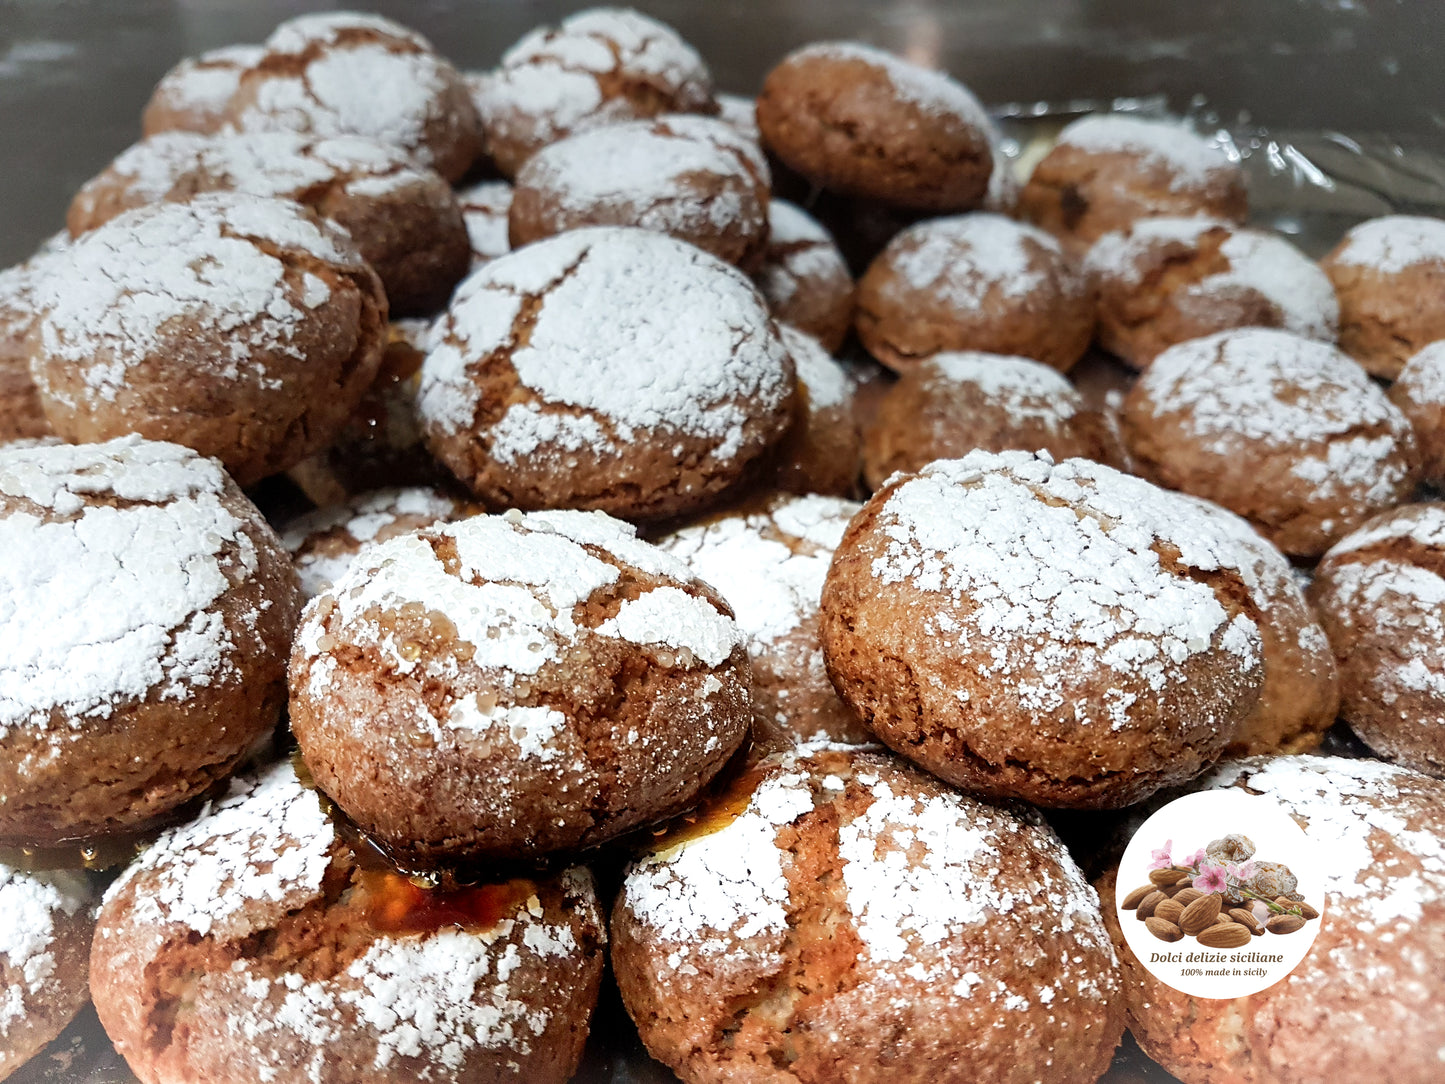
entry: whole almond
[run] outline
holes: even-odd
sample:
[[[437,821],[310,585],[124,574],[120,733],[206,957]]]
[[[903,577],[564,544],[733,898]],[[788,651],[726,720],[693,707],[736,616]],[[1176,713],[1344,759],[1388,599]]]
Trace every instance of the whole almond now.
[[[1177,924],[1185,908],[1175,899],[1167,899],[1156,906],[1153,917]]]
[[[1143,899],[1156,890],[1155,886],[1150,884],[1141,886],[1133,890],[1125,896],[1120,905],[1123,910],[1134,910]]]
[[[1214,921],[1214,925],[1219,925],[1233,923],[1235,920],[1229,916],[1230,915],[1223,911],[1218,915]]]
[[[1266,928],[1269,932],[1277,934],[1290,934],[1304,927],[1306,921],[1303,917],[1296,915],[1283,914],[1272,916],[1266,924]]]
[[[1165,901],[1167,897],[1160,891],[1156,890],[1145,897],[1139,904],[1136,910],[1136,917],[1142,921],[1152,916],[1158,904]]]
[[[1306,902],[1299,902],[1297,906],[1302,916],[1307,920],[1317,919],[1320,916],[1318,910],[1314,908]]]
[[[1182,931],[1175,923],[1156,917],[1152,917],[1146,920],[1146,929],[1158,939],[1168,942],[1175,942],[1181,940],[1184,935]]]
[[[1230,908],[1229,917],[1233,920],[1245,926],[1255,935],[1261,935],[1264,931],[1263,926],[1250,910],[1243,908]]]
[[[1183,931],[1191,936],[1197,935],[1212,925],[1220,913],[1222,900],[1217,895],[1209,894],[1200,897],[1186,906],[1179,923]]]
[[[1197,939],[1200,944],[1212,948],[1239,948],[1251,942],[1253,936],[1245,926],[1232,921],[1210,926],[1197,935]]]
[[[1171,898],[1179,892],[1183,890],[1183,886],[1177,882],[1176,884],[1159,886],[1159,890],[1164,892],[1166,896]]]
[[[1171,868],[1157,869],[1150,872],[1149,876],[1150,882],[1159,887],[1171,885],[1183,880],[1186,876],[1185,871]]]
[[[1186,907],[1203,897],[1204,893],[1192,887],[1188,887],[1179,891],[1172,897]]]

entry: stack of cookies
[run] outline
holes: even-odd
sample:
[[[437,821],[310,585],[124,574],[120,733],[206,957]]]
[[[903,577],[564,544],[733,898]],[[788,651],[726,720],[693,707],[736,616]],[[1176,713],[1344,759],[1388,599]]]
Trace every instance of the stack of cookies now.
[[[1148,1054],[1184,1081],[1435,1080],[1445,1031],[1430,979],[1445,968],[1445,512],[1422,486],[1445,478],[1445,221],[1396,215],[1356,225],[1321,264],[1249,221],[1241,164],[1183,124],[1122,114],[1079,118],[1023,179],[986,110],[956,79],[859,42],[814,43],[779,60],[754,100],[716,93],[705,60],[672,29],[635,11],[594,8],[528,34],[489,72],[460,72],[418,33],[378,16],[339,12],[293,18],[263,42],[185,59],[156,86],[138,141],[77,193],[63,231],[0,282],[0,904],[19,924],[0,937],[0,1079],[59,1035],[88,999],[118,1054],[145,1084],[559,1081],[579,1073],[599,997],[620,1000],[649,1054],[687,1082],[1098,1081],[1128,1027]],[[1164,987],[1128,952],[1115,919],[1112,815],[1184,791],[1232,787],[1272,795],[1333,853],[1315,952],[1265,993],[1217,1004]]]

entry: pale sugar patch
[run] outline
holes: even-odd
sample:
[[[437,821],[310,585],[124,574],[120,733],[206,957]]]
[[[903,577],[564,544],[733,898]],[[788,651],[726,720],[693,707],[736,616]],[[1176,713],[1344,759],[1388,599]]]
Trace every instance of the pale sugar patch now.
[[[27,1000],[44,994],[55,977],[56,961],[52,952],[56,932],[56,920],[62,916],[73,917],[89,903],[91,892],[83,874],[71,871],[25,872],[0,863],[0,913],[6,917],[0,925],[0,962],[6,971],[17,978],[0,1001],[0,1038],[4,1038],[15,1023],[25,1018]]]
[[[1206,184],[1218,173],[1235,171],[1237,167],[1222,149],[1177,122],[1147,120],[1123,114],[1092,114],[1073,122],[1060,133],[1059,143],[1100,154],[1131,153],[1151,164],[1164,167],[1172,173],[1171,186],[1177,190]]]
[[[910,227],[893,239],[882,257],[897,276],[887,291],[904,304],[912,304],[917,295],[927,295],[966,311],[976,310],[992,292],[1014,299],[1026,297],[1044,284],[1044,272],[1039,265],[1048,254],[1060,255],[1059,242],[1039,229],[991,213],[932,219]]]
[[[805,61],[815,58],[861,62],[882,70],[900,99],[929,114],[955,117],[988,133],[992,127],[986,111],[971,91],[943,72],[917,65],[883,50],[857,42],[831,42],[807,46],[790,55],[790,61]]]
[[[975,387],[991,402],[1016,420],[1040,423],[1061,430],[1083,409],[1082,398],[1065,377],[1049,366],[1026,358],[971,351],[938,353],[919,365],[920,378],[929,383],[966,384]]]
[[[596,630],[601,635],[614,636],[640,646],[652,647],[665,646],[688,653],[709,667],[716,667],[724,662],[741,642],[739,631],[732,619],[720,612],[707,599],[692,595],[672,586],[660,586],[649,591],[637,599],[624,601],[615,616],[603,622]]]
[[[426,38],[402,24],[378,15],[353,11],[311,13],[293,18],[278,25],[266,40],[266,48],[281,53],[300,54],[313,44],[336,44],[348,33],[370,33],[405,42],[417,49],[431,51],[433,47]]]
[[[197,57],[184,59],[163,77],[157,87],[154,96],[170,109],[202,113],[219,121],[240,82],[241,75],[260,60],[265,51],[257,45],[232,45],[207,51]]]
[[[472,264],[473,270],[511,251],[508,217],[512,200],[512,186],[504,181],[485,181],[457,192],[472,250]]]
[[[1416,405],[1445,406],[1445,341],[1427,345],[1408,361],[1393,386],[1395,392],[1405,396],[1408,401]]]
[[[844,406],[850,403],[856,390],[856,383],[848,371],[829,354],[815,338],[789,325],[779,325],[782,341],[794,363],[799,384],[806,389],[809,414],[815,414],[820,411]]]
[[[1368,268],[1387,274],[1397,274],[1412,266],[1430,263],[1445,262],[1445,220],[1421,216],[1386,216],[1360,223],[1349,231],[1341,248],[1332,258],[1337,263]]]

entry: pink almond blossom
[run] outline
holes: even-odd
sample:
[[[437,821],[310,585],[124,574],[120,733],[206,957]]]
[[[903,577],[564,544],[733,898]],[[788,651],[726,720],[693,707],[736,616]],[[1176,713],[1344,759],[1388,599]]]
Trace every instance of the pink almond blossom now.
[[[1222,894],[1227,888],[1226,872],[1223,866],[1209,862],[1201,864],[1199,873],[1195,874],[1193,878],[1193,887],[1206,894]]]
[[[1153,870],[1169,868],[1173,865],[1170,854],[1172,839],[1165,841],[1163,847],[1152,851],[1149,869]]]

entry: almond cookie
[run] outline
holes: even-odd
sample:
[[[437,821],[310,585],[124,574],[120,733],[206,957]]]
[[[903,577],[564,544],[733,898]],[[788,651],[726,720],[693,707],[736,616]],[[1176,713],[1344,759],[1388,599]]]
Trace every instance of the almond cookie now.
[[[1309,589],[1309,597],[1319,615],[1340,669],[1343,695],[1341,715],[1361,739],[1381,757],[1436,776],[1445,776],[1445,595],[1445,504],[1409,504],[1372,519],[1331,548],[1321,560]]]
[[[0,913],[6,917],[0,928],[0,972],[7,994],[0,1002],[0,1079],[5,1079],[58,1036],[90,998],[87,982],[89,948],[94,924],[90,887],[84,874],[75,871],[25,872],[0,863]]]
[[[185,58],[163,76],[156,86],[142,114],[143,135],[148,137],[164,131],[178,130],[202,133],[216,133],[228,124],[230,101],[239,85],[243,74],[261,60],[265,53],[263,46],[243,44],[212,49],[195,57]]]
[[[1315,557],[1370,516],[1410,498],[1417,482],[1417,455],[1408,421],[1358,365],[1332,346],[1271,329],[1239,329],[1180,344],[1160,354],[1127,396],[1122,417],[1125,439],[1141,473],[1160,484],[1209,499],[1242,516],[1287,555]]]
[[[749,719],[747,648],[725,604],[678,559],[636,539],[632,527],[602,515],[566,511],[523,516],[515,511],[505,516],[478,516],[377,543],[306,610],[291,662],[291,726],[319,786],[369,834],[406,859],[527,857],[598,844],[685,807],[742,743]]]
[[[920,211],[957,212],[981,206],[987,192],[992,168],[991,121],[971,91],[944,73],[915,65],[880,49],[854,42],[815,43],[790,53],[766,76],[755,112],[766,147],[784,163],[817,186],[845,195],[862,197]]]
[[[1438,488],[1445,485],[1445,340],[1426,347],[1409,360],[1388,392],[1389,398],[1406,416],[1414,433],[1421,462],[1423,481]]]
[[[303,595],[309,599],[334,586],[367,546],[419,529],[458,519],[477,511],[448,494],[426,487],[375,490],[355,497],[345,503],[317,509],[290,524],[280,538],[296,569]]]
[[[1408,770],[1365,760],[1291,756],[1234,761],[1219,767],[1199,785],[1204,788],[1242,787],[1282,804],[1327,858],[1319,933],[1308,955],[1289,975],[1262,992],[1229,999],[1192,998],[1158,981],[1135,957],[1119,932],[1114,907],[1103,908],[1122,966],[1130,1029],[1145,1051],[1166,1070],[1189,1084],[1296,1084],[1324,1080],[1388,1080],[1395,1084],[1423,1084],[1440,1079],[1439,1049],[1445,1048],[1445,1015],[1439,1012],[1437,976],[1445,969],[1445,858],[1440,841],[1445,832],[1445,784]],[[1113,898],[1113,873],[1098,884],[1102,898]]]
[[[762,151],[715,117],[668,115],[646,120],[622,122],[568,136],[539,150],[517,171],[509,215],[509,237],[512,248],[583,226],[634,226],[666,234],[695,245],[732,264],[751,270],[760,263],[767,240],[770,175]]]
[[[711,76],[700,55],[668,26],[634,10],[622,8],[593,8],[570,15],[556,27],[537,27],[505,52],[497,69],[470,78],[472,96],[481,118],[488,153],[503,175],[513,177],[529,157],[543,147],[569,135],[615,123],[673,113],[716,113]]]
[[[899,233],[869,267],[858,285],[855,326],[862,343],[877,360],[898,371],[942,351],[970,350],[1032,358],[1065,371],[1084,354],[1094,333],[1095,301],[1086,279],[1049,234],[997,215],[979,214],[923,221]]]
[[[264,43],[265,55],[243,74],[229,107],[230,120],[243,131],[293,131],[320,138],[350,135],[367,136],[399,148],[419,167],[432,169],[453,183],[461,179],[481,152],[481,131],[475,107],[460,75],[421,35],[380,16],[344,11],[303,15],[280,24]]]
[[[894,1084],[1016,1082],[1087,1084],[1104,1074],[1124,1026],[1117,969],[1096,895],[1039,813],[987,804],[959,793],[881,753],[826,750],[771,759],[742,777],[726,804],[678,837],[665,836],[628,870],[613,915],[613,966],[623,998],[650,1052],[690,1084],[735,1080],[797,1084]]]
[[[829,673],[840,694],[881,741],[953,784],[987,795],[1018,797],[1046,807],[1117,808],[1195,776],[1218,755],[1258,699],[1262,681],[1261,640],[1235,542],[1186,499],[1082,458],[1056,464],[1045,454],[975,452],[887,482],[853,520],[836,554],[823,593],[822,639]]]
[[[104,444],[0,448],[0,650],[0,845],[42,846],[143,829],[222,779],[251,747],[276,727],[285,698],[285,658],[300,604],[295,575],[276,535],[216,463],[175,445],[127,437]]]
[[[794,422],[764,464],[760,484],[788,493],[851,497],[857,495],[862,440],[853,403],[856,385],[851,375],[813,337],[782,323],[778,329],[797,371],[797,393]]]
[[[1077,457],[1101,459],[1097,418],[1084,408],[1082,397],[1061,373],[1030,359],[974,352],[948,352],[935,355],[907,370],[885,394],[864,439],[863,473],[869,488],[878,489],[894,472],[916,472],[934,460],[956,458],[976,449],[992,452],[1045,450],[1057,460]]]
[[[753,278],[777,321],[790,324],[818,340],[831,354],[839,351],[852,325],[854,284],[845,260],[827,230],[793,203],[774,198],[768,205],[768,240],[761,264]]]
[[[512,197],[512,185],[505,181],[484,181],[457,192],[457,199],[461,208],[471,246],[473,270],[511,251],[509,235],[509,216]]]
[[[82,189],[71,203],[67,224],[75,237],[130,209],[163,200],[188,200],[200,192],[235,191],[301,203],[346,229],[362,255],[382,279],[390,309],[397,314],[432,313],[445,304],[452,289],[469,268],[469,245],[461,208],[448,183],[433,170],[416,168],[401,149],[357,135],[322,140],[290,132],[227,133],[216,137],[172,131],[132,146]]]
[[[1020,194],[1017,208],[1022,217],[1058,236],[1073,251],[1081,253],[1106,233],[1124,230],[1137,219],[1158,216],[1207,216],[1242,225],[1248,210],[1244,175],[1239,165],[1220,148],[1178,123],[1117,114],[1084,116],[1063,129],[1055,147],[1039,161]]]
[[[1328,638],[1304,596],[1301,584],[1289,559],[1240,517],[1208,501],[1194,497],[1196,507],[1239,544],[1243,557],[1238,566],[1258,611],[1257,622],[1261,636],[1264,677],[1259,699],[1225,748],[1225,757],[1308,752],[1319,746],[1326,731],[1336,723],[1340,705],[1340,679]]]
[[[1321,264],[1336,290],[1340,308],[1340,346],[1375,376],[1393,379],[1412,356],[1430,343],[1445,338],[1445,219],[1411,216],[1388,216],[1364,222],[1352,228]]]
[[[775,496],[755,509],[722,514],[659,539],[661,549],[683,560],[698,578],[715,587],[735,612],[739,629],[747,640],[752,669],[753,711],[767,733],[782,732],[794,742],[820,740],[861,743],[872,739],[853,713],[838,697],[826,674],[819,636],[819,602],[829,563],[850,518],[862,507],[854,502],[821,496]]]
[[[459,478],[492,506],[597,508],[626,518],[663,518],[705,506],[743,477],[746,466],[780,438],[792,419],[795,371],[761,298],[741,272],[690,245],[647,230],[602,227],[561,234],[494,261],[466,280],[434,333],[423,370],[419,406],[430,448]]]
[[[1279,328],[1307,338],[1334,343],[1337,335],[1339,310],[1333,287],[1322,270],[1285,239],[1262,231],[1240,228],[1215,219],[1162,217],[1138,220],[1122,231],[1104,235],[1090,249],[1084,265],[1099,295],[1098,343],[1134,367],[1142,369],[1161,351],[1178,343],[1228,329],[1253,326]]]
[[[584,869],[430,892],[372,858],[363,863],[287,763],[233,781],[229,793],[203,816],[164,835],[110,887],[101,911],[89,966],[96,1010],[109,1036],[140,1080],[194,1084],[376,1084],[403,1080],[455,1084],[473,1081],[566,1082],[578,1064],[601,977],[606,936],[591,876]]]
[[[184,203],[160,203],[127,212],[81,238],[47,263],[34,291],[42,316],[33,340],[32,371],[49,423],[67,441],[94,441],[129,432],[181,443],[218,458],[242,486],[286,469],[329,444],[358,405],[381,360],[387,306],[381,284],[344,233],[295,203],[235,193],[209,193]]]

